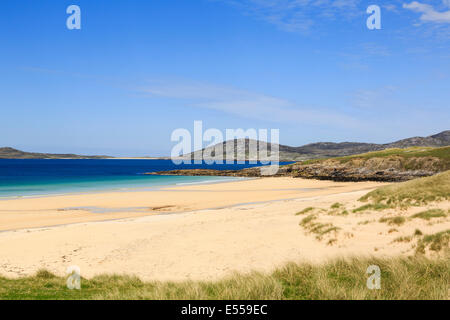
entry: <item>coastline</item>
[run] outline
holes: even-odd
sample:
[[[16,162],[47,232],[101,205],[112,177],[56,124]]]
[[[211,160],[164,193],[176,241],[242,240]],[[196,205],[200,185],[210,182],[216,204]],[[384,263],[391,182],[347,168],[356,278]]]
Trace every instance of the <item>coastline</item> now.
[[[98,192],[72,193],[57,196],[49,195],[41,197],[10,199],[0,200],[0,231],[42,227],[84,222],[88,222],[153,215],[163,212],[183,212],[230,206],[245,203],[250,203],[275,200],[286,200],[299,197],[324,195],[349,191],[374,188],[383,184],[373,182],[347,183],[307,180],[286,177],[282,178],[262,178],[206,184],[196,184],[180,186],[161,186],[150,191],[142,190],[134,190]],[[100,214],[93,212],[88,208],[111,209]]]

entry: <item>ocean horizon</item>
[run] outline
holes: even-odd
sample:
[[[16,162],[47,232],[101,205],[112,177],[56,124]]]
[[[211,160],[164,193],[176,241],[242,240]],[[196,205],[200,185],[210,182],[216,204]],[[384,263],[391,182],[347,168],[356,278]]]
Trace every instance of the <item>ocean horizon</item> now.
[[[239,177],[207,176],[167,176],[147,175],[143,173],[180,169],[200,169],[205,168],[219,170],[234,170],[258,166],[263,164],[251,164],[247,162],[243,164],[187,164],[175,165],[171,160],[139,159],[0,159],[0,199],[27,197],[34,197],[72,193],[111,191],[124,191],[156,189],[160,187],[181,185],[211,183],[244,179]]]

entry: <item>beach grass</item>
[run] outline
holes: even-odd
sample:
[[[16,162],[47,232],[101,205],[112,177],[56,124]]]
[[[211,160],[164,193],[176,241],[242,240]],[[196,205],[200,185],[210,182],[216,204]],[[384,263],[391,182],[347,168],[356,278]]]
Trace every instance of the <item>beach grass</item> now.
[[[421,253],[425,253],[425,250],[428,249],[437,252],[444,251],[449,252],[450,238],[450,229],[443,231],[433,234],[424,235],[422,239],[418,243],[416,250],[416,252]]]
[[[373,204],[366,204],[357,208],[353,210],[353,213],[364,212],[364,211],[373,210],[378,211],[388,209],[392,206],[381,203],[375,203]]]
[[[66,287],[66,279],[56,276],[45,270],[39,272],[34,276],[17,279],[0,278],[0,299],[56,299],[60,300],[73,299],[150,299],[154,300],[177,299],[211,299],[228,300],[241,299],[246,300],[257,299],[294,300],[315,299],[449,299],[450,259],[431,260],[419,255],[414,257],[404,258],[362,258],[340,259],[319,265],[304,263],[300,264],[290,263],[268,274],[254,272],[246,275],[235,274],[219,281],[148,282],[144,282],[134,276],[108,275],[97,276],[89,280],[81,279],[81,290],[71,290]],[[379,266],[381,270],[381,290],[371,290],[367,288],[367,268],[372,265]]]
[[[371,201],[372,206],[377,205],[389,207],[404,207],[425,205],[431,202],[449,200],[450,198],[450,171],[445,171],[445,172],[429,177],[416,179],[401,183],[381,187],[367,194],[358,200],[363,201]]]
[[[405,217],[397,216],[395,217],[384,217],[380,219],[379,218],[379,222],[383,223],[387,223],[389,225],[395,225],[399,226],[405,223],[406,221]]]
[[[440,209],[428,209],[430,210],[423,211],[419,213],[413,215],[411,218],[419,218],[425,220],[430,220],[434,218],[447,217],[447,215],[444,210]]]
[[[298,215],[302,215],[308,213],[312,211],[314,211],[315,208],[313,207],[308,207],[306,208],[301,211],[295,214]]]

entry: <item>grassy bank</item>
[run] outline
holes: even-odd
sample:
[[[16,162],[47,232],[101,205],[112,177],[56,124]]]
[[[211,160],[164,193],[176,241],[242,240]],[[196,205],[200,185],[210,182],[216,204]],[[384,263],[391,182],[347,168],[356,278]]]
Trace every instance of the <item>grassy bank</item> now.
[[[304,164],[316,163],[332,159],[344,163],[357,159],[369,160],[370,159],[376,158],[399,157],[404,159],[419,158],[431,158],[429,157],[440,159],[448,166],[450,165],[450,147],[441,147],[437,148],[433,147],[411,147],[409,148],[395,148],[383,150],[348,156],[339,157],[323,159],[317,159],[307,160],[301,163]]]
[[[89,280],[82,279],[82,290],[70,290],[66,288],[65,278],[56,277],[48,272],[42,271],[32,277],[17,279],[0,278],[0,299],[448,299],[450,276],[450,260],[431,260],[418,256],[409,258],[383,259],[370,258],[333,261],[322,265],[300,264],[289,264],[269,274],[254,273],[247,275],[234,275],[218,282],[198,281],[174,282],[142,282],[138,278],[126,276],[99,276]],[[369,290],[366,285],[368,276],[366,271],[369,265],[378,265],[381,270],[381,290]]]
[[[360,201],[371,201],[373,205],[385,205],[388,207],[398,207],[416,205],[423,205],[435,201],[450,200],[450,170],[430,177],[417,179],[398,184],[394,184],[379,188],[367,194],[360,199]]]
[[[450,147],[441,147],[437,148],[429,147],[411,147],[409,148],[398,148],[388,149],[380,151],[371,152],[363,154],[343,157],[337,158],[342,162],[347,162],[354,159],[358,158],[367,159],[376,158],[393,157],[393,156],[405,158],[413,158],[432,157],[440,159],[446,160],[447,164],[450,160]]]

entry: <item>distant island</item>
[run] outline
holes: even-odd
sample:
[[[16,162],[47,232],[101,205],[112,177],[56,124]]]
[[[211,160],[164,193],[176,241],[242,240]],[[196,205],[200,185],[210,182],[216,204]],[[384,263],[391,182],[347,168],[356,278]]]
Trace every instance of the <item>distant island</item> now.
[[[101,155],[95,156],[90,156],[71,154],[61,154],[39,153],[25,152],[9,147],[0,148],[0,159],[104,159],[113,158],[113,157]]]

